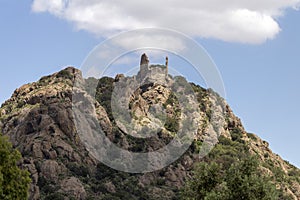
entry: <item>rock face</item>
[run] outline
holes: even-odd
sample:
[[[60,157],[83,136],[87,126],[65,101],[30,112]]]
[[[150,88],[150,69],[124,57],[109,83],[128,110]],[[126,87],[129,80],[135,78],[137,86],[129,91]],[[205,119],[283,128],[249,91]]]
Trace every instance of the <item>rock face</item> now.
[[[63,192],[64,193],[68,195],[68,196],[72,196],[78,199],[83,200],[81,199],[86,199],[86,192],[80,180],[75,177],[65,178],[61,183],[61,189]]]
[[[161,170],[149,173],[139,174],[131,174],[114,170],[98,162],[89,152],[81,140],[74,123],[74,114],[72,108],[72,100],[74,92],[83,101],[89,101],[95,107],[85,109],[94,109],[97,120],[109,139],[117,145],[129,151],[142,152],[154,151],[163,147],[170,142],[180,125],[176,122],[185,116],[180,115],[179,99],[173,96],[172,91],[160,84],[150,84],[136,89],[130,100],[130,112],[137,117],[132,119],[136,126],[153,125],[159,123],[152,120],[151,115],[155,116],[155,104],[164,109],[166,115],[162,118],[165,122],[157,135],[147,140],[134,139],[126,134],[122,127],[117,127],[110,105],[112,91],[115,84],[127,78],[119,75],[117,79],[105,78],[96,81],[97,88],[96,95],[97,102],[92,101],[87,86],[95,85],[94,80],[84,80],[81,76],[81,71],[71,67],[60,72],[41,78],[38,82],[25,85],[15,91],[11,98],[4,103],[0,110],[0,131],[9,137],[14,147],[18,149],[23,155],[22,165],[30,172],[32,180],[30,191],[30,199],[178,199],[178,193],[192,173],[193,165],[206,158],[200,158],[195,146],[198,142],[208,141],[212,144],[218,142],[218,135],[214,135],[217,127],[220,135],[232,140],[240,140],[248,145],[251,153],[259,156],[262,162],[272,164],[283,170],[285,174],[297,174],[298,170],[273,153],[269,148],[267,142],[263,141],[255,135],[247,133],[244,129],[240,120],[234,114],[225,101],[213,92],[192,84],[192,88],[196,95],[199,104],[190,107],[199,107],[199,112],[193,117],[199,121],[198,130],[194,137],[194,142],[185,154],[177,161]],[[282,188],[295,199],[300,199],[300,185],[297,180],[293,180],[288,184],[277,185]],[[263,166],[266,173],[275,174],[267,164]],[[142,59],[141,64],[149,64],[146,54]],[[79,81],[74,85],[75,77]]]
[[[96,162],[93,158],[87,157],[88,153],[77,138],[73,121],[71,101],[72,95],[73,78],[81,73],[74,68],[68,68],[60,72],[47,77],[43,77],[39,82],[25,85],[15,91],[12,97],[2,105],[1,112],[1,120],[3,124],[1,128],[2,133],[9,136],[14,147],[18,148],[22,154],[24,166],[28,169],[31,174],[32,179],[30,199],[39,199],[52,191],[60,188],[60,185],[66,182],[64,178],[68,177],[70,172],[68,164],[72,162],[82,165],[84,163],[91,166],[96,166]],[[81,184],[80,180],[67,182],[68,187],[63,187],[62,194],[79,199],[83,199],[86,197],[83,185],[81,188],[81,194],[73,193],[74,188]]]

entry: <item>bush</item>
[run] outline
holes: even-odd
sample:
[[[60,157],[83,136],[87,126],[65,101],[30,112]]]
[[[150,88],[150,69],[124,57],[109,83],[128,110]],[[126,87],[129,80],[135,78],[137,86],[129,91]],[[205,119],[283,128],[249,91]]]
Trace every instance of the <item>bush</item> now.
[[[221,165],[214,162],[206,163],[200,163],[196,168],[192,179],[187,184],[181,194],[181,199],[197,199],[216,200],[220,199],[225,200],[234,200],[238,199],[253,200],[279,199],[280,192],[276,190],[276,186],[271,182],[271,178],[267,176],[262,176],[259,170],[258,159],[254,157],[250,157],[241,161],[233,163],[229,169],[225,170]]]
[[[3,137],[0,133],[0,200],[7,200],[16,199],[23,200],[21,199],[27,200],[29,187],[31,180],[29,176],[30,175],[28,171],[20,169],[17,165],[17,162],[21,159],[21,155],[18,151],[13,148],[11,144],[6,137]]]
[[[83,165],[80,165],[76,163],[69,163],[68,162],[67,167],[75,176],[84,177],[88,177],[90,174],[88,167]]]
[[[257,141],[257,137],[252,133],[247,133],[247,135],[251,140],[256,141]]]
[[[64,200],[65,198],[65,196],[63,194],[59,193],[54,193],[52,194],[51,194],[45,197],[45,200]]]
[[[233,128],[230,132],[231,136],[233,141],[238,141],[236,142],[244,143],[244,141],[242,139],[243,134],[241,130],[240,129],[235,127],[236,128]]]
[[[66,70],[63,70],[59,72],[58,73],[56,76],[58,78],[63,78],[72,80],[74,77],[70,72]]]
[[[105,108],[110,119],[111,120],[113,121],[113,118],[111,106],[111,101],[113,89],[114,86],[113,85],[114,79],[108,77],[104,77],[99,80],[98,85],[96,91],[95,97],[99,104]]]
[[[164,127],[169,131],[173,133],[176,133],[179,129],[179,123],[177,119],[175,118],[168,117],[165,123],[165,126]]]

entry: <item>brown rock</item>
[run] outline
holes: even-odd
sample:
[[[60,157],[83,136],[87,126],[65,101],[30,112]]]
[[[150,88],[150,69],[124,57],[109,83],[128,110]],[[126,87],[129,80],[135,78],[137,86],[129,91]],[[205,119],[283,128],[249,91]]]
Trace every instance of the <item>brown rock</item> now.
[[[110,182],[105,183],[105,188],[108,192],[112,193],[116,193],[116,189],[114,184],[110,181]]]
[[[42,150],[41,146],[43,146],[39,143],[33,143],[32,146],[32,153],[35,158],[42,158],[44,157],[42,151],[40,150]]]
[[[73,196],[74,198],[78,200],[82,200],[86,199],[86,192],[82,184],[79,179],[78,179],[74,177],[64,179],[61,183],[61,190],[69,196]]]
[[[51,181],[57,182],[60,174],[63,172],[62,168],[56,161],[52,160],[47,160],[42,164],[41,169],[41,175],[48,179],[49,180],[53,180]]]

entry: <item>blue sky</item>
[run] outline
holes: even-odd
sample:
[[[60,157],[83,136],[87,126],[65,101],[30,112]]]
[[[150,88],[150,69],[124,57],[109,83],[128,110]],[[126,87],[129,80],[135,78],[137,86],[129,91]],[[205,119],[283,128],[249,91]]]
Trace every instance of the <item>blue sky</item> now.
[[[234,32],[221,32],[217,34],[203,35],[202,29],[190,30],[191,35],[206,49],[217,65],[224,81],[227,95],[227,100],[236,115],[241,118],[246,130],[257,134],[262,138],[270,143],[271,149],[285,159],[300,167],[299,150],[299,144],[300,138],[298,124],[300,120],[300,92],[299,88],[300,84],[300,41],[299,37],[300,33],[300,12],[288,7],[281,14],[271,14],[271,18],[265,17],[266,21],[262,21],[262,28],[270,23],[270,30],[264,32],[258,31],[248,32],[236,25],[237,32],[246,36],[240,37]],[[1,30],[0,45],[1,64],[0,83],[0,103],[9,98],[15,89],[26,83],[36,81],[42,76],[58,71],[69,65],[80,67],[87,54],[100,42],[112,34],[116,33],[115,28],[108,29],[97,24],[83,24],[68,16],[58,14],[52,10],[45,12],[44,10],[32,11],[32,1],[2,0],[0,8],[0,24]],[[275,19],[281,30],[277,27],[271,19]],[[270,14],[277,9],[270,8]],[[178,30],[188,28],[177,26]],[[138,20],[132,20],[135,24],[139,24]],[[259,7],[253,9],[260,13]],[[209,37],[211,39],[204,39],[200,36]],[[123,27],[127,23],[116,26]],[[118,16],[114,19],[119,20]]]

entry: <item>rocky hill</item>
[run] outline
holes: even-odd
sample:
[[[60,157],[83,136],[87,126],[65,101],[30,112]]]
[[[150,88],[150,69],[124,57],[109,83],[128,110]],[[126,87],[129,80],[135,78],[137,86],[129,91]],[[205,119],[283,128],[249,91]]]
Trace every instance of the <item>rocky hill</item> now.
[[[0,113],[0,132],[9,137],[14,147],[20,151],[23,157],[21,165],[29,170],[31,176],[30,199],[179,199],[181,190],[193,174],[193,168],[196,163],[212,160],[230,165],[241,156],[257,155],[260,161],[260,167],[262,174],[272,176],[278,190],[282,191],[281,199],[300,199],[300,171],[296,168],[271,151],[267,142],[262,140],[258,136],[246,132],[241,122],[233,113],[226,101],[210,90],[206,90],[195,84],[190,84],[199,102],[198,112],[195,116],[199,122],[192,144],[184,154],[176,161],[163,169],[146,173],[128,173],[112,169],[101,163],[92,154],[81,139],[76,127],[72,105],[75,91],[80,97],[94,106],[96,117],[105,134],[111,141],[121,148],[135,152],[145,152],[157,150],[170,142],[180,127],[179,121],[181,117],[177,99],[167,87],[160,84],[148,84],[136,90],[131,98],[129,108],[135,116],[133,123],[135,128],[139,129],[146,125],[153,128],[158,122],[152,121],[155,114],[151,110],[155,104],[159,104],[166,110],[165,123],[158,133],[149,139],[136,138],[126,134],[128,127],[120,127],[115,119],[110,105],[114,87],[120,80],[121,75],[114,78],[104,77],[99,80],[93,79],[82,79],[80,70],[70,67],[57,73],[42,78],[35,83],[27,84],[16,90],[10,99],[1,106]],[[217,143],[208,155],[199,157],[201,146],[212,133],[215,126],[221,119],[222,125],[218,131],[220,134],[218,138],[213,138],[212,144]],[[91,87],[96,85],[96,102],[90,101]],[[215,120],[217,115],[221,114],[225,117]],[[80,85],[74,84],[75,79],[80,80]],[[179,76],[178,81],[183,78]],[[212,110],[216,111],[213,115]]]

